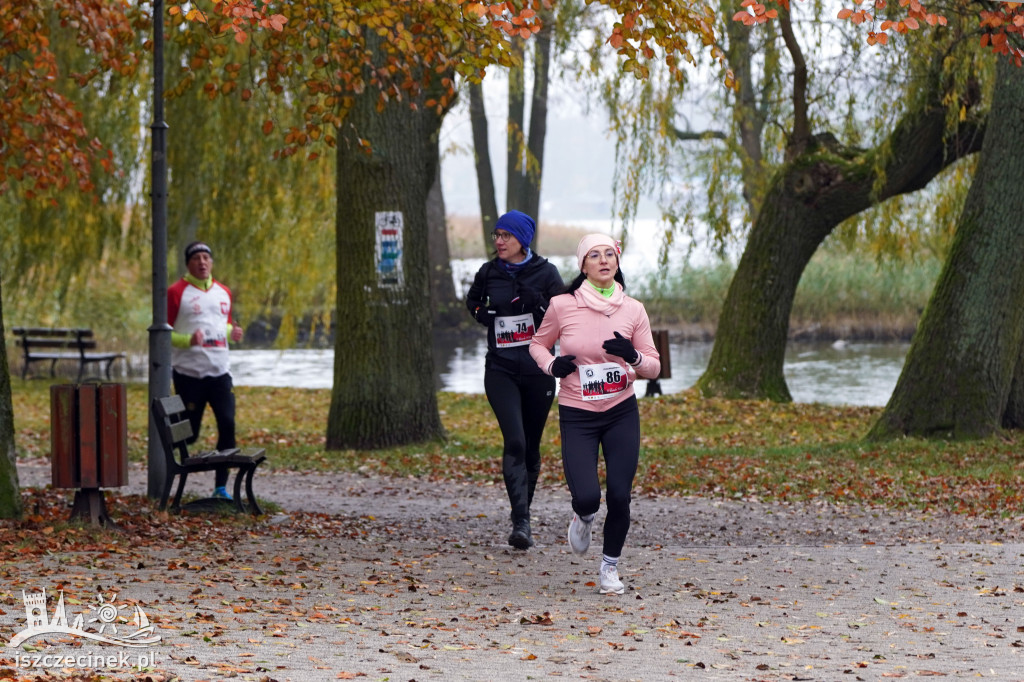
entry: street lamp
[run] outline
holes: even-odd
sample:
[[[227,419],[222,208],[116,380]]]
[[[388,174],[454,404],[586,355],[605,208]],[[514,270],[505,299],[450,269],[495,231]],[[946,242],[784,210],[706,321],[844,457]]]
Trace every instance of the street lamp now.
[[[149,329],[149,388],[147,408],[149,416],[148,465],[148,496],[155,499],[161,497],[167,472],[154,417],[148,407],[154,399],[169,396],[171,385],[171,328],[167,320],[167,174],[166,135],[168,127],[164,119],[163,92],[164,88],[163,37],[163,0],[153,0],[153,49],[154,59],[153,122],[151,126],[152,292],[152,323]]]

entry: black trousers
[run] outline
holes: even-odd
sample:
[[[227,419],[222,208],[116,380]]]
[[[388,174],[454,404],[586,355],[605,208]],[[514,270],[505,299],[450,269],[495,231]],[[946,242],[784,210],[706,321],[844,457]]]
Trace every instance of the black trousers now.
[[[172,376],[175,391],[183,400],[189,420],[192,426],[193,435],[188,444],[195,443],[199,436],[204,412],[208,403],[214,414],[217,426],[218,436],[216,448],[222,450],[236,447],[235,424],[235,414],[236,408],[231,375],[228,373],[215,377],[196,378],[173,371]],[[219,487],[227,485],[228,475],[228,467],[215,469],[215,485]]]
[[[486,395],[498,422],[504,441],[502,464],[504,482],[510,503],[513,520],[529,518],[530,509],[541,467],[540,444],[544,427],[554,398],[555,378],[545,375],[516,375],[489,368],[485,370],[484,382]]]
[[[620,557],[630,525],[631,490],[638,466],[640,438],[639,413],[635,395],[604,412],[559,406],[559,414],[564,472],[571,495],[573,509],[577,515],[584,516],[596,513],[600,508],[601,489],[598,471],[599,446],[604,455],[606,475],[606,499],[607,511],[603,535],[603,553],[610,557]]]

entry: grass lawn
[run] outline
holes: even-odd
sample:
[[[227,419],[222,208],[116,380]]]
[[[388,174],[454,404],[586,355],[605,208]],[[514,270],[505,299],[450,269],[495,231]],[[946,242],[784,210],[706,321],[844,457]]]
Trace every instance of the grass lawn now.
[[[881,408],[702,399],[690,392],[641,400],[642,454],[636,488],[637,494],[694,495],[723,499],[757,499],[765,501],[823,501],[994,516],[1024,514],[1021,449],[1016,436],[969,442],[951,442],[904,439],[881,445],[862,441]],[[500,481],[501,436],[484,395],[441,393],[437,397],[448,439],[374,451],[325,451],[324,431],[330,398],[329,390],[250,387],[237,387],[239,445],[267,447],[270,470],[338,470],[430,479],[471,479]],[[20,458],[47,457],[49,452],[49,385],[46,381],[12,379],[17,451]],[[128,386],[130,458],[140,462],[147,458],[146,384]],[[543,483],[561,483],[557,411],[553,407],[545,433]],[[214,447],[213,416],[209,412],[200,448]]]

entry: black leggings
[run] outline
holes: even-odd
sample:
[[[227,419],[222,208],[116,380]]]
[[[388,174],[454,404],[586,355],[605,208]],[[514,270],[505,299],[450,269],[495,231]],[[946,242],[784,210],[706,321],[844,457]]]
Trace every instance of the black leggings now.
[[[174,371],[172,377],[175,391],[183,400],[194,435],[187,443],[192,444],[198,439],[205,407],[209,404],[214,414],[218,430],[217,451],[236,447],[235,426],[235,399],[231,375],[227,373],[219,376],[198,378],[185,375]],[[228,467],[220,467],[215,470],[215,486],[225,486],[228,479]]]
[[[598,469],[599,445],[605,457],[607,510],[603,536],[603,553],[610,557],[620,557],[630,525],[631,490],[638,466],[640,438],[639,413],[635,395],[605,412],[597,412],[576,408],[559,406],[563,466],[567,483],[571,494],[573,511],[580,516],[595,514],[600,507],[601,491]]]
[[[544,427],[554,398],[555,382],[553,377],[541,374],[535,375],[516,375],[488,368],[485,372],[484,383],[486,395],[498,422],[504,441],[502,464],[504,482],[509,499],[513,519],[528,519],[532,501],[541,466],[540,444]]]

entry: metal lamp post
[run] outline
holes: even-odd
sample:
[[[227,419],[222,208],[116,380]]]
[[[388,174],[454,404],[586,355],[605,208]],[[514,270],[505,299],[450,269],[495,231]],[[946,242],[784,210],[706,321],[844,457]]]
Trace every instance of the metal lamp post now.
[[[152,271],[152,323],[149,329],[149,385],[148,404],[152,404],[153,399],[170,395],[171,383],[171,328],[167,320],[167,175],[166,135],[168,127],[164,119],[163,91],[164,87],[164,69],[163,0],[153,0],[153,34],[154,66],[153,115],[151,146]],[[152,498],[160,498],[167,472],[153,415],[149,412],[148,471],[148,495]]]

